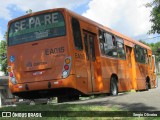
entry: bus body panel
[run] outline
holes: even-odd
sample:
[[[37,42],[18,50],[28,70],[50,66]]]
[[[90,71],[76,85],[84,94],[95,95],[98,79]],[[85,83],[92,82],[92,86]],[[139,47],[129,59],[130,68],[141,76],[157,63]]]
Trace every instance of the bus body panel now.
[[[138,91],[139,90],[147,88],[146,87],[146,74],[147,76],[146,72],[146,68],[147,70],[146,65],[138,63],[136,63],[136,74],[137,86]]]
[[[8,57],[13,56],[15,57],[15,61],[12,63],[10,62],[11,65],[14,70],[15,71],[13,71],[16,76],[18,83],[22,83],[39,81],[55,79],[61,79],[63,66],[65,57],[67,57],[68,53],[67,41],[66,37],[64,37],[60,39],[51,39],[49,40],[36,42],[28,43],[24,45],[14,47],[14,46],[9,48],[8,51],[10,53]]]
[[[133,77],[133,73],[132,69],[133,65],[132,60],[133,54],[132,53],[133,51],[131,47],[127,46],[126,47],[126,80],[128,84],[127,83],[128,89],[129,90],[134,89],[133,84],[134,84],[133,81],[134,83]]]
[[[122,88],[118,91],[122,92],[120,91],[125,91],[130,90],[129,81],[127,81],[126,76],[126,60],[120,60],[119,58],[118,63],[118,81],[121,87],[119,88]]]
[[[107,57],[109,58],[103,56],[101,57],[102,67],[102,75],[104,87],[104,89],[108,94],[110,91],[110,81],[112,74],[116,74],[117,76],[118,72],[117,63],[118,65],[117,61],[118,62],[115,58],[111,58]],[[119,83],[119,90],[121,90],[122,89]]]

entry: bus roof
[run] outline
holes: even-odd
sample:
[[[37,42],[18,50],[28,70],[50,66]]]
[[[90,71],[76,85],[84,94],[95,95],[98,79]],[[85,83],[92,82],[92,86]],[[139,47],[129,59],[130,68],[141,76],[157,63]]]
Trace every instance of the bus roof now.
[[[45,10],[37,12],[35,12],[28,14],[25,15],[14,19],[10,21],[9,20],[8,26],[14,21],[28,17],[34,16],[35,15],[42,14],[48,12],[57,11],[55,10],[60,11],[65,11],[76,17],[81,20],[86,22],[87,23],[88,23],[94,26],[104,30],[117,36],[122,38],[135,44],[141,45],[140,46],[150,50],[152,49],[148,46],[136,40],[133,40],[133,39],[126,36],[114,30],[100,24],[92,20],[78,14],[65,8],[55,8],[53,9]]]

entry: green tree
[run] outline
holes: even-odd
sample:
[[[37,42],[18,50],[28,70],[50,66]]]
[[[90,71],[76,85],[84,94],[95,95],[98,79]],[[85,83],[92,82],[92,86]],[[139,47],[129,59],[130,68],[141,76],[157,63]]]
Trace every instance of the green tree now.
[[[152,22],[151,31],[150,29],[149,34],[153,34],[151,33],[155,34],[156,33],[160,34],[160,0],[154,0],[151,2],[146,4],[146,7],[152,7],[151,15],[151,19],[149,20]]]
[[[0,59],[1,69],[5,74],[6,76],[7,74],[7,44],[6,40],[1,40],[0,43]]]
[[[156,42],[158,43],[152,43],[149,45],[151,48],[153,52],[156,56],[156,61],[159,62],[160,60],[160,54],[159,50],[160,46],[160,42]]]

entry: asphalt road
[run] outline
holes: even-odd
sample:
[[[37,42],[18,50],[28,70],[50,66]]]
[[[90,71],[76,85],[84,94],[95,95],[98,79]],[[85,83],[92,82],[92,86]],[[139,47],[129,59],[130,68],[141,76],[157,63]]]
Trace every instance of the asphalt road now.
[[[133,92],[125,93],[121,93],[117,96],[107,96],[91,99],[78,101],[72,102],[67,102],[70,104],[80,104],[104,106],[111,107],[119,108],[123,110],[136,111],[160,111],[160,79],[159,81],[159,87],[158,87],[154,89],[150,89],[149,91]]]

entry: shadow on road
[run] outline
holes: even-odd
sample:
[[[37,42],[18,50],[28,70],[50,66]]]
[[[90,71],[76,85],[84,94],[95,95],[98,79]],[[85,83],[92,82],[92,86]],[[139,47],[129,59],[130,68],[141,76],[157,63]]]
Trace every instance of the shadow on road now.
[[[160,109],[160,104],[159,100],[160,92],[159,94],[160,86],[160,82],[158,82],[158,88],[152,89],[148,91],[131,92],[127,93],[121,93],[117,96],[111,96],[103,95],[99,97],[100,96],[93,98],[83,99],[79,101],[75,101],[67,104],[77,104],[99,106],[105,106],[110,108],[114,108],[118,110],[118,109],[122,110],[133,111],[159,111]]]
[[[157,106],[153,105],[147,103],[146,101],[151,102],[151,100],[154,104],[154,99],[147,99],[149,98],[145,96],[147,96],[154,91],[158,91],[156,88],[155,90],[149,91],[144,91],[141,95],[141,92],[131,93],[126,93],[120,94],[117,96],[102,96],[97,98],[89,99],[78,101],[76,101],[70,104],[81,104],[83,105],[104,106],[117,109],[132,111],[158,111],[159,109],[159,103],[158,105],[155,101],[155,104],[157,104]],[[147,94],[144,96],[142,96],[142,94]],[[140,97],[142,98],[139,98]]]
[[[104,101],[98,102],[99,101],[95,102],[87,102],[82,104],[87,105],[94,105],[103,106],[112,107],[124,110],[135,111],[154,111],[158,110],[154,107],[148,106],[143,103],[134,103],[130,104],[124,103],[120,102],[122,103],[112,101],[110,100],[106,100],[108,101]]]

